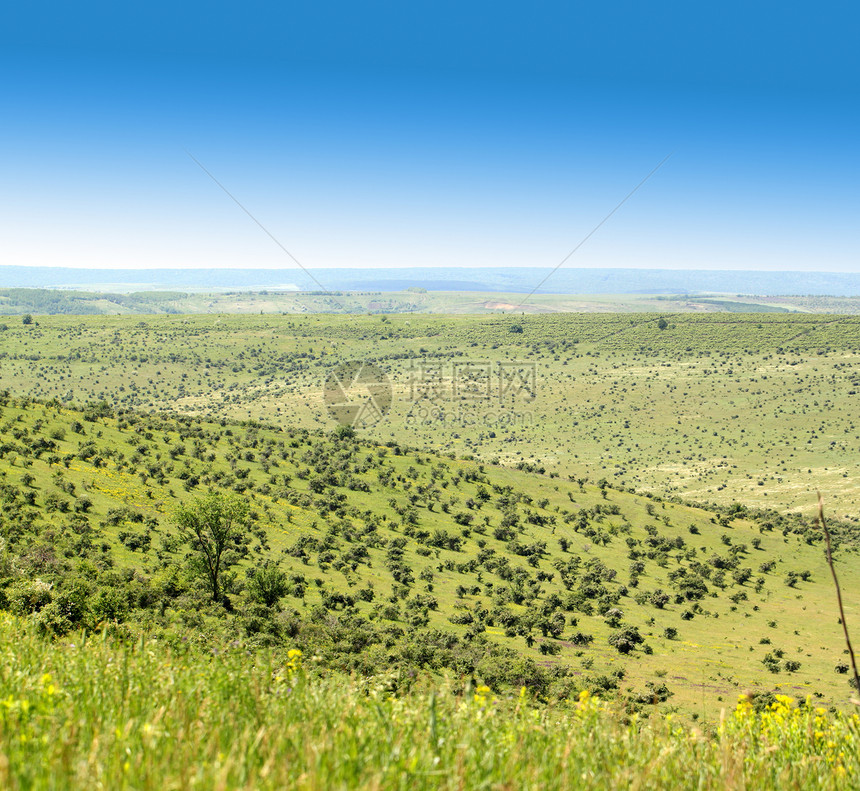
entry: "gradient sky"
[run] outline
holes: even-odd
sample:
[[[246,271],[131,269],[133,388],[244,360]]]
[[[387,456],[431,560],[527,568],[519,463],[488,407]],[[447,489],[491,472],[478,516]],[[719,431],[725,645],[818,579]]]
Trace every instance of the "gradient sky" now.
[[[860,248],[860,22],[855,4],[600,2],[361,2],[53,3],[36,1],[7,6],[0,19],[1,264],[104,267],[293,267],[287,258],[185,153],[197,158],[307,267],[456,266],[554,266],[669,153],[673,156],[570,260],[568,267],[617,267],[858,271]]]

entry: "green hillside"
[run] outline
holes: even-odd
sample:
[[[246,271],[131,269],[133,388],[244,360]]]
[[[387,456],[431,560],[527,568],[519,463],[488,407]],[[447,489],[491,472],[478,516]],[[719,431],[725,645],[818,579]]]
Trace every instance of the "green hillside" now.
[[[268,424],[330,430],[335,426],[323,400],[324,381],[342,362],[373,362],[391,383],[393,398],[385,418],[362,432],[372,442],[394,442],[516,467],[526,463],[566,477],[607,478],[617,485],[724,505],[734,502],[813,515],[816,488],[826,491],[834,513],[853,520],[860,512],[860,494],[853,482],[860,472],[856,448],[860,431],[860,319],[855,317],[790,314],[639,314],[515,316],[305,316],[39,317],[30,325],[11,321],[0,335],[0,384],[15,393],[76,403],[105,400],[116,408],[172,411],[214,419],[259,420]],[[505,391],[505,374],[519,375],[527,386]]]
[[[595,475],[571,480],[358,439],[351,430],[321,431],[136,412],[97,405],[81,411],[6,395],[0,407],[0,452],[2,607],[56,636],[84,627],[212,648],[236,641],[250,649],[299,647],[326,667],[369,673],[385,668],[451,673],[499,687],[524,685],[551,699],[618,688],[628,707],[679,711],[709,720],[744,689],[779,690],[828,705],[843,705],[848,689],[842,637],[819,531],[799,518],[749,510],[740,505],[711,511],[626,491]],[[248,502],[251,518],[230,552],[223,603],[215,602],[195,566],[196,550],[177,530],[176,507],[196,504],[210,487]],[[852,622],[858,622],[855,529],[842,523],[838,559]],[[261,569],[279,569],[282,588],[273,600],[262,592]]]

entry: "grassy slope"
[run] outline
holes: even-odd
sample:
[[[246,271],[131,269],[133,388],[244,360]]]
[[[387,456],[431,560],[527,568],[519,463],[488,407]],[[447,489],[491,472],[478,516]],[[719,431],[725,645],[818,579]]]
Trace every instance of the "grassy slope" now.
[[[555,562],[579,558],[582,565],[596,557],[618,575],[604,586],[612,596],[630,579],[628,538],[645,554],[650,536],[683,540],[684,548],[639,558],[645,565],[638,584],[617,600],[625,623],[637,626],[654,651],[623,657],[606,643],[611,630],[600,615],[566,610],[567,626],[557,643],[562,650],[558,658],[540,655],[541,631],[531,629],[538,642],[530,649],[523,636],[506,637],[498,623],[487,624],[485,635],[545,664],[563,661],[585,673],[607,673],[623,665],[626,688],[641,692],[646,681],[664,681],[675,694],[668,705],[710,718],[743,688],[780,686],[794,695],[815,694],[825,705],[846,700],[846,677],[833,671],[843,656],[841,632],[835,616],[832,589],[820,544],[810,545],[797,535],[765,530],[747,518],[720,524],[715,513],[609,488],[604,499],[599,488],[489,465],[482,473],[477,463],[329,439],[326,435],[134,416],[85,419],[64,407],[11,404],[4,405],[0,419],[0,481],[32,492],[39,518],[63,531],[82,496],[93,504],[85,517],[121,566],[134,567],[147,577],[183,560],[185,550],[173,542],[172,508],[196,493],[182,479],[197,475],[200,490],[208,484],[243,490],[257,516],[258,537],[253,540],[246,567],[274,558],[286,572],[305,575],[309,583],[303,599],[289,598],[288,605],[308,609],[322,602],[325,593],[353,593],[373,585],[374,602],[357,601],[356,608],[373,619],[406,626],[402,596],[393,614],[383,610],[394,587],[387,557],[391,539],[406,539],[403,561],[415,574],[410,594],[431,593],[439,607],[428,612],[429,626],[465,635],[468,627],[451,624],[449,616],[468,611],[484,622],[498,592],[511,586],[494,569],[468,564],[489,548],[525,573],[525,589],[535,586],[525,605],[506,604],[504,609],[519,616],[544,605],[554,593],[567,597]],[[724,590],[708,582],[711,593],[699,602],[703,611],[688,621],[680,617],[693,603],[669,604],[663,609],[633,601],[634,594],[659,589],[675,594],[667,575],[674,569],[729,554],[729,545],[746,544],[739,563],[755,571],[749,583],[733,585],[729,571]],[[515,540],[523,546],[545,541],[546,550],[533,566],[493,534],[504,516],[497,502],[508,486],[532,499],[517,506],[522,530]],[[345,499],[338,512],[322,516],[318,496],[308,493],[310,480],[334,467],[367,484],[369,492],[334,485],[333,491]],[[851,623],[858,623],[857,595],[860,585],[854,550],[847,547],[839,555]],[[458,552],[431,545],[434,532],[463,536],[452,515],[466,511],[475,516]],[[777,648],[803,665],[797,673],[770,674],[761,662],[765,654]],[[109,525],[108,510],[124,506],[158,521],[154,528],[127,522]],[[438,494],[432,512],[424,495],[416,495],[417,524],[410,529],[399,515],[420,488],[432,485]],[[329,547],[309,550],[305,561],[287,552],[304,535],[321,541],[335,528]],[[119,541],[120,531],[149,534],[151,549],[133,551]],[[575,630],[591,634],[595,643],[583,649],[568,642]],[[359,544],[367,547],[367,560],[353,564],[343,559]],[[480,487],[492,494],[489,503],[469,511],[465,501],[479,498]],[[811,580],[788,587],[786,573],[811,571]],[[25,448],[41,437],[55,444],[35,456]],[[46,510],[50,494],[69,504],[68,512]],[[555,525],[528,523],[528,513],[557,520]],[[175,618],[191,627],[199,625],[193,614],[174,613]],[[619,513],[594,516],[594,506],[616,507]],[[567,513],[588,515],[581,525],[563,520]],[[370,523],[377,524],[376,538],[361,532]],[[773,570],[759,574],[759,565],[773,560]],[[570,540],[569,552],[561,552],[558,538]],[[677,639],[664,637],[666,627],[677,628]],[[431,591],[420,573],[432,572]],[[94,456],[79,450],[94,442]],[[759,593],[753,586],[759,576],[765,581]],[[575,590],[583,576],[582,566],[575,576]]]
[[[695,500],[811,510],[817,487],[825,491],[836,514],[851,519],[860,511],[860,494],[853,482],[858,473],[857,440],[860,435],[860,322],[853,317],[761,314],[676,315],[662,332],[654,314],[567,315],[534,317],[364,317],[320,316],[288,317],[45,317],[32,326],[12,325],[1,335],[0,383],[18,393],[80,401],[107,399],[112,404],[141,409],[169,408],[212,417],[248,418],[314,427],[332,427],[322,399],[322,381],[339,361],[371,360],[385,369],[395,393],[390,415],[366,434],[375,441],[393,441],[515,465],[521,461],[535,462],[562,475],[605,477],[640,490],[676,493]],[[454,365],[472,361],[497,365],[517,361],[536,370],[534,397],[468,403],[453,396]],[[440,365],[442,401],[427,414],[415,399],[415,379],[422,362]],[[508,331],[513,324],[521,324],[522,334]]]
[[[78,635],[54,645],[35,637],[20,623],[0,613],[0,786],[12,790],[99,788],[174,791],[198,788],[263,789],[441,789],[526,787],[546,789],[665,788],[735,789],[756,788],[855,789],[860,770],[856,720],[782,707],[757,717],[746,710],[731,714],[721,730],[689,731],[666,719],[645,725],[625,722],[594,700],[554,707],[536,706],[529,698],[465,692],[448,682],[395,697],[384,676],[365,682],[342,678],[310,679],[271,655],[260,654],[251,663],[241,649],[203,658],[173,651],[150,641],[119,648],[96,637],[83,646]]]

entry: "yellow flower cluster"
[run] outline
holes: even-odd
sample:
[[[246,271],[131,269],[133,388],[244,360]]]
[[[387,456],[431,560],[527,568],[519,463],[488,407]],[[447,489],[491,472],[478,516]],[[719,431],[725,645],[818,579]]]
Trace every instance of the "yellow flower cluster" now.
[[[279,674],[274,675],[273,679],[275,683],[280,684],[286,682],[291,682],[301,669],[302,665],[301,662],[303,654],[301,650],[297,649],[290,649],[287,653],[287,662],[285,666],[283,675]]]
[[[605,703],[598,697],[593,695],[587,690],[582,690],[578,696],[578,700],[576,704],[576,711],[581,714],[604,711],[607,708]]]
[[[0,705],[5,712],[20,712],[24,714],[28,713],[30,709],[30,702],[27,698],[17,699],[11,694],[5,699],[0,701]]]
[[[860,721],[858,714],[845,715],[840,713],[829,715],[827,709],[813,706],[809,696],[801,705],[796,705],[792,697],[780,694],[774,696],[774,701],[764,710],[756,711],[751,698],[743,693],[740,697],[733,716],[724,733],[741,733],[768,746],[796,752],[800,755],[813,755],[826,762],[838,776],[846,774],[845,755],[855,755],[860,745],[858,737]]]
[[[303,654],[301,650],[297,649],[290,649],[287,654],[288,659],[287,668],[287,672],[291,675],[295,673],[301,669],[301,662]]]
[[[43,686],[43,694],[48,697],[51,697],[55,695],[57,691],[56,687],[52,681],[52,676],[48,673],[44,673],[41,679]]]
[[[59,691],[49,673],[44,673],[40,679],[41,687],[35,689],[35,695],[26,696],[26,692],[19,699],[11,694],[6,698],[0,701],[0,716],[17,718],[22,720],[35,711],[48,710],[52,709],[56,703],[55,699]]]

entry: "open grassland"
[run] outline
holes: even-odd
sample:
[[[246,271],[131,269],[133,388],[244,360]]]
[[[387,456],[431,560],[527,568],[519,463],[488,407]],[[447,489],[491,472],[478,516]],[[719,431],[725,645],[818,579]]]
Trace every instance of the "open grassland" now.
[[[819,529],[797,518],[735,506],[710,511],[614,488],[609,480],[568,480],[365,441],[344,430],[325,432],[113,411],[102,405],[84,411],[6,398],[0,408],[0,606],[52,636],[109,626],[131,641],[145,634],[176,645],[186,639],[206,650],[233,642],[249,651],[295,647],[319,656],[325,667],[371,674],[390,667],[405,675],[417,670],[475,678],[497,689],[524,686],[541,697],[567,700],[583,689],[620,698],[630,711],[680,711],[686,718],[712,721],[742,690],[780,691],[828,706],[843,706],[849,693],[843,643]],[[195,550],[177,531],[175,509],[211,488],[241,497],[250,505],[250,522],[235,543],[223,582],[227,604],[213,602],[195,571]],[[838,523],[837,565],[845,587],[849,623],[860,623],[856,527]],[[263,568],[277,568],[284,586],[274,598],[259,597],[255,579]]]
[[[398,291],[332,291],[328,292],[262,291],[241,291],[210,293],[166,291],[144,291],[125,293],[92,292],[72,290],[14,288],[0,290],[0,316],[21,316],[26,314],[109,315],[150,314],[274,313],[291,315],[325,313],[370,314],[537,314],[571,312],[617,313],[666,311],[673,312],[787,313],[792,312],[857,314],[860,310],[860,297],[730,295],[717,293],[657,295],[653,294],[550,294],[498,293],[436,291],[414,288]]]
[[[377,364],[394,388],[391,409],[383,420],[362,432],[375,442],[391,441],[513,466],[528,465],[565,477],[607,478],[617,484],[705,502],[746,504],[779,509],[813,509],[816,487],[826,491],[834,512],[846,519],[860,513],[860,491],[857,486],[860,434],[860,319],[848,316],[784,314],[622,314],[527,316],[345,316],[41,317],[33,324],[10,323],[0,335],[0,384],[15,393],[80,402],[105,400],[118,407],[146,410],[170,409],[184,414],[326,428],[335,426],[323,400],[323,382],[341,363],[356,360]],[[516,387],[504,386],[510,374]]]
[[[229,649],[213,656],[142,640],[132,646],[117,646],[109,639],[76,634],[50,645],[15,619],[0,615],[0,785],[9,791],[78,788],[138,789],[160,791],[195,789],[429,789],[566,788],[853,789],[860,781],[858,716],[832,713],[782,696],[759,712],[746,702],[730,707],[721,723],[701,731],[676,724],[670,717],[646,724],[584,693],[568,703],[542,705],[527,691],[499,694],[484,685],[468,689],[447,681],[427,690],[419,677],[411,691],[397,690],[386,675],[364,680],[305,674],[302,657]]]

